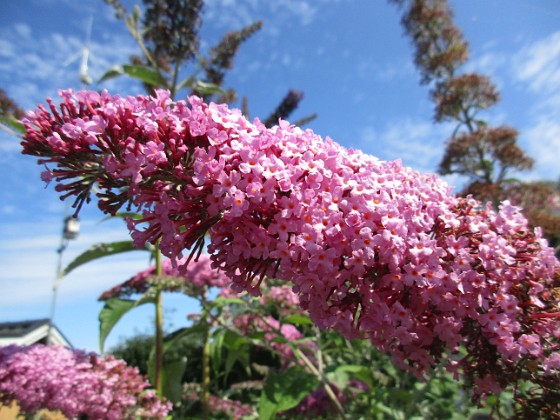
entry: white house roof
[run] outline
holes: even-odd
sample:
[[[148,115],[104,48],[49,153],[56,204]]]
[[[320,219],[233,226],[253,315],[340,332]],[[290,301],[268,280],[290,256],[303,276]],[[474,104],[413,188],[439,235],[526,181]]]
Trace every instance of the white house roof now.
[[[11,345],[18,345],[23,346],[35,344],[50,344],[68,347],[73,347],[70,343],[58,329],[54,324],[52,328],[49,339],[49,330],[51,325],[49,319],[40,319],[38,320],[32,320],[0,323],[0,347]]]

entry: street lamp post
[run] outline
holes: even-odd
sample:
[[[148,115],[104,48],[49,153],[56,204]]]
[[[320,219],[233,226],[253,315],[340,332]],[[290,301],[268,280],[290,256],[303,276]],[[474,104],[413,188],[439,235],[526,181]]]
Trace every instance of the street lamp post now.
[[[52,333],[56,304],[58,287],[62,277],[62,259],[63,253],[68,246],[70,240],[74,240],[79,236],[80,223],[77,217],[67,216],[64,220],[64,225],[61,237],[61,242],[59,248],[57,249],[58,259],[55,281],[53,285],[53,295],[51,305],[51,310],[49,320],[49,328],[47,338],[47,344],[51,344],[52,338]]]

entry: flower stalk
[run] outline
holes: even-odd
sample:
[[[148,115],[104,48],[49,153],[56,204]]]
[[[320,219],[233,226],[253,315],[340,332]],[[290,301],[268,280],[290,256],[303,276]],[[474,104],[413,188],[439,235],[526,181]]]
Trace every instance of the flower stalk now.
[[[162,384],[163,374],[162,370],[163,366],[163,295],[161,286],[157,285],[156,288],[155,311],[155,355],[154,366],[155,382],[154,386],[159,395],[162,395],[163,389],[163,382]],[[155,258],[156,276],[159,277],[163,276],[162,263],[162,257],[160,249],[155,249]]]

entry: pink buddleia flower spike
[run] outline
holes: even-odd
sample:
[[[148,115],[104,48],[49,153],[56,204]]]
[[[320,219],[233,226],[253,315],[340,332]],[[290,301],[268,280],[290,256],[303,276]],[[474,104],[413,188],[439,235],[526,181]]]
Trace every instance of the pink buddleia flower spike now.
[[[537,364],[540,376],[554,372],[555,359],[550,356],[560,350],[557,288],[560,284],[560,265],[538,229],[531,230],[519,209],[504,201],[497,211],[472,199],[454,196],[445,182],[434,175],[424,175],[403,166],[400,161],[383,161],[282,121],[268,130],[257,119],[252,123],[226,105],[206,104],[196,97],[172,103],[167,92],[159,91],[155,96],[122,97],[65,90],[58,108],[49,100],[49,110],[41,106],[24,120],[23,152],[40,158],[40,162],[52,168],[48,177],[64,199],[73,197],[76,211],[91,198],[93,184],[97,186],[98,205],[103,212],[113,214],[124,206],[142,214],[142,219],[127,223],[137,246],[158,243],[163,254],[176,262],[180,274],[188,273],[189,262],[207,247],[214,268],[223,271],[231,280],[231,288],[258,296],[266,276],[291,283],[300,305],[320,328],[333,328],[350,338],[367,338],[382,351],[390,353],[395,364],[422,377],[462,344],[468,354],[456,363],[472,385],[482,378],[493,377],[500,388],[519,381],[518,366],[526,361]],[[535,378],[533,372],[525,369],[526,378]]]

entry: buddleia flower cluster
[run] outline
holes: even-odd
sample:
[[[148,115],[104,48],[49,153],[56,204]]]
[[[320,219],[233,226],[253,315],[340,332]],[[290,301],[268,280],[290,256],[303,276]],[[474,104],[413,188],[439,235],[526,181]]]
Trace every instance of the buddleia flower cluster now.
[[[153,390],[146,390],[151,386],[139,373],[137,368],[128,367],[125,362],[110,356],[102,357],[98,355],[64,347],[36,345],[25,347],[11,345],[0,349],[0,402],[4,405],[9,405],[16,401],[22,413],[33,413],[41,409],[58,410],[68,418],[86,417],[90,419],[119,419],[140,417],[144,418],[163,419],[171,409],[171,403],[160,400]]]
[[[164,90],[153,96],[121,97],[103,93],[62,91],[59,107],[49,100],[24,119],[23,153],[39,157],[39,163],[46,166],[42,179],[55,182],[62,199],[73,198],[76,212],[91,198],[95,184],[99,208],[110,215],[125,207],[141,213],[143,218],[127,222],[137,247],[156,242],[165,256],[177,261],[181,271],[207,247],[214,267],[229,275],[232,289],[258,295],[265,276],[291,282],[301,307],[320,328],[333,328],[348,338],[367,338],[382,351],[390,353],[395,364],[422,377],[443,360],[451,370],[463,373],[480,394],[503,388],[527,373],[528,377],[558,375],[559,355],[558,262],[538,229],[531,230],[519,209],[504,201],[496,211],[468,197],[455,197],[446,183],[434,175],[420,174],[396,161],[383,161],[282,121],[268,129],[257,119],[250,123],[240,111],[192,97],[174,102]]]
[[[210,394],[209,397],[209,411],[213,413],[213,415],[217,417],[221,414],[227,416],[226,418],[234,419],[253,418],[256,416],[255,410],[249,405],[244,404],[236,400],[225,398]],[[187,404],[193,404],[200,403],[200,394],[201,392],[200,385],[196,383],[188,383],[184,385],[184,392],[183,397]]]
[[[176,292],[181,291],[193,296],[198,296],[213,287],[221,288],[227,286],[229,279],[220,271],[212,268],[210,258],[206,255],[201,255],[197,261],[192,261],[185,267],[182,260],[173,261],[166,259],[162,261],[162,276],[156,276],[156,267],[154,265],[145,270],[141,271],[128,280],[102,293],[98,300],[108,300],[114,298],[125,298],[135,294],[144,294],[152,287],[159,287],[165,291]],[[178,266],[184,268],[179,272]]]

